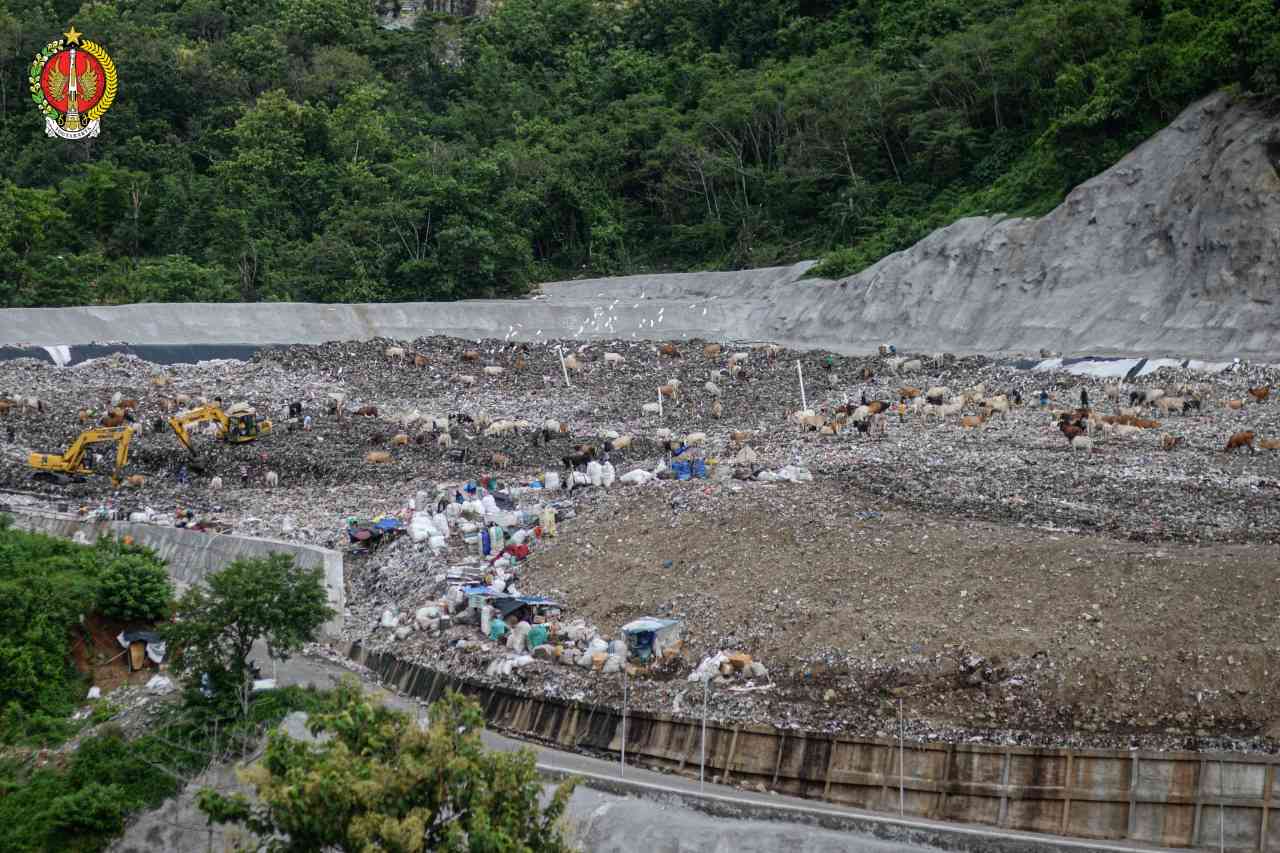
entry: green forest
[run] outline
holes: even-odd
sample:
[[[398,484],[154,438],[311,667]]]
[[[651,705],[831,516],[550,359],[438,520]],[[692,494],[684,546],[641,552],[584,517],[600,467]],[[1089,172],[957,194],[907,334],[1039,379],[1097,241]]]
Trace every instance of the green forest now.
[[[637,272],[743,268],[822,257],[822,275],[850,274],[960,216],[986,213],[1039,214],[1157,130],[1197,98],[1224,86],[1244,96],[1280,95],[1280,15],[1275,0],[502,0],[477,19],[423,13],[411,28],[383,29],[374,12],[404,14],[405,1],[334,0],[0,0],[0,306],[26,306],[168,301],[408,301],[519,295],[544,280]],[[95,140],[47,139],[27,86],[32,58],[71,25],[108,50],[119,72],[119,93]]]

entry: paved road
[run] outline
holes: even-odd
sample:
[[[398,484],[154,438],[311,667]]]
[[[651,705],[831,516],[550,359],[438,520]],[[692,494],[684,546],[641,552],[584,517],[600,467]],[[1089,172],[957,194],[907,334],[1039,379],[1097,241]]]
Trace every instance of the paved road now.
[[[619,763],[547,748],[486,731],[483,740],[493,750],[534,749],[541,770],[584,777],[595,790],[578,788],[570,812],[582,829],[579,841],[588,851],[644,851],[650,853],[673,851],[768,851],[878,853],[904,853],[943,849],[985,851],[1098,851],[1102,853],[1149,853],[1160,848],[1123,842],[1097,842],[884,815],[774,794],[759,794],[708,783],[703,790],[697,780],[628,766],[620,777]],[[350,670],[326,660],[305,656],[278,665],[277,676],[281,684],[311,684],[325,688]],[[415,714],[423,712],[419,701],[379,688],[387,703]]]

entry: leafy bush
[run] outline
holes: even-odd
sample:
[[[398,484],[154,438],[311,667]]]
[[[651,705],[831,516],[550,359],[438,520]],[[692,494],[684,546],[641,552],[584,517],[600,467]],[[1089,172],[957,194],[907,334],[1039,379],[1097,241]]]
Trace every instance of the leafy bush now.
[[[161,619],[167,614],[174,589],[165,567],[153,557],[137,553],[119,555],[106,564],[99,573],[98,610],[105,615],[123,621],[153,621]]]
[[[6,516],[0,516],[0,639],[0,702],[6,710],[0,720],[0,742],[48,742],[77,728],[57,719],[65,717],[83,696],[84,682],[72,667],[69,655],[70,640],[84,617],[100,609],[118,618],[143,621],[165,616],[173,590],[161,561],[149,550],[104,539],[93,546],[82,546],[64,540],[7,529]]]

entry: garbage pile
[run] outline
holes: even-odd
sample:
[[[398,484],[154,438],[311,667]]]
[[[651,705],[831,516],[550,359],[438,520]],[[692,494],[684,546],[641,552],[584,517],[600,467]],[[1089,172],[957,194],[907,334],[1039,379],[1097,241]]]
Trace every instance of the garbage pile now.
[[[650,679],[635,701],[663,711],[688,703],[690,669],[719,654],[748,654],[770,668],[762,680],[747,666],[718,674],[711,706],[722,718],[878,732],[886,690],[916,690],[917,708],[940,728],[1057,732],[1086,718],[1102,733],[1125,728],[1112,711],[1128,702],[1154,727],[1185,698],[1154,697],[1174,668],[1134,663],[1149,652],[1130,636],[1108,637],[1112,625],[1146,623],[1135,602],[1097,623],[1076,618],[1053,637],[1025,624],[1045,648],[996,653],[986,647],[1007,630],[970,613],[1015,613],[1067,560],[1051,560],[1064,536],[1105,535],[1108,548],[1079,546],[1094,585],[1141,576],[1169,609],[1200,594],[1199,563],[1216,579],[1205,610],[1241,591],[1230,558],[1280,538],[1280,455],[1267,449],[1280,435],[1280,403],[1263,391],[1280,382],[1274,367],[1239,365],[1201,370],[1170,365],[1106,392],[1114,376],[1081,376],[986,358],[901,354],[843,357],[760,346],[619,341],[518,344],[433,338],[270,348],[249,361],[162,366],[116,355],[64,369],[29,361],[0,362],[0,397],[38,399],[0,414],[0,491],[71,512],[304,542],[347,552],[349,635],[412,660],[559,695],[614,702],[619,668]],[[30,483],[27,453],[59,451],[126,399],[136,434],[126,472],[138,480],[117,490],[101,475],[61,488]],[[272,434],[238,446],[200,434],[188,454],[165,423],[176,408],[218,398],[245,402],[274,423]],[[1159,420],[1157,428],[1093,433],[1091,450],[1072,449],[1057,420],[1081,406],[1084,391],[1097,415]],[[641,666],[623,628],[642,618],[680,622],[682,652]],[[1087,671],[1114,694],[1085,711],[1052,699],[1070,673]],[[966,688],[963,702],[950,697],[959,646],[1005,662]],[[1140,559],[1150,544],[1193,551],[1168,581]],[[1221,697],[1220,718],[1241,686],[1229,666],[1196,678]],[[881,405],[883,434],[857,428],[853,415],[864,401]],[[1198,404],[1167,411],[1130,395],[1160,390]],[[977,554],[959,547],[978,535],[1013,548],[1016,556]],[[912,402],[940,389],[949,413],[932,416]],[[1209,632],[1187,641],[1224,654],[1228,640]],[[1241,615],[1261,649],[1273,641],[1249,611]],[[1247,431],[1257,439],[1226,453],[1229,438]],[[1009,407],[989,415],[980,402],[1003,396]],[[1256,730],[1265,713],[1232,711]],[[990,581],[1011,560],[1023,575]]]

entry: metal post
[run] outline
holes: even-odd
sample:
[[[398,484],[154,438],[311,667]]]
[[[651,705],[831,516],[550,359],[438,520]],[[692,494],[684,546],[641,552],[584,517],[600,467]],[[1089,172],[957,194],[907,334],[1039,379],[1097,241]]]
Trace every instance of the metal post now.
[[[799,380],[800,390],[802,398],[802,409],[807,411],[807,402],[805,392],[801,362],[797,360],[796,364]]]
[[[659,417],[662,418],[663,414],[663,406],[662,393],[660,388],[657,393],[658,411]]]
[[[899,762],[900,792],[900,815],[903,815],[905,810],[904,755],[903,739],[904,733],[904,727],[902,710],[903,706],[901,697],[898,704],[899,728],[899,745],[900,749]]]
[[[1224,819],[1225,807],[1223,801],[1223,780],[1224,768],[1221,760],[1219,763],[1219,817],[1220,853],[1225,850],[1224,841]]]
[[[704,694],[700,751],[700,793],[704,791],[705,787],[705,748],[707,717],[707,709],[709,686],[709,679],[703,678]]]
[[[627,689],[627,683],[625,665],[622,671],[623,694],[622,707],[622,732],[620,756],[620,775],[625,776],[625,758],[626,736]]]
[[[570,383],[562,347],[557,346],[564,379],[567,388],[570,387]]]

